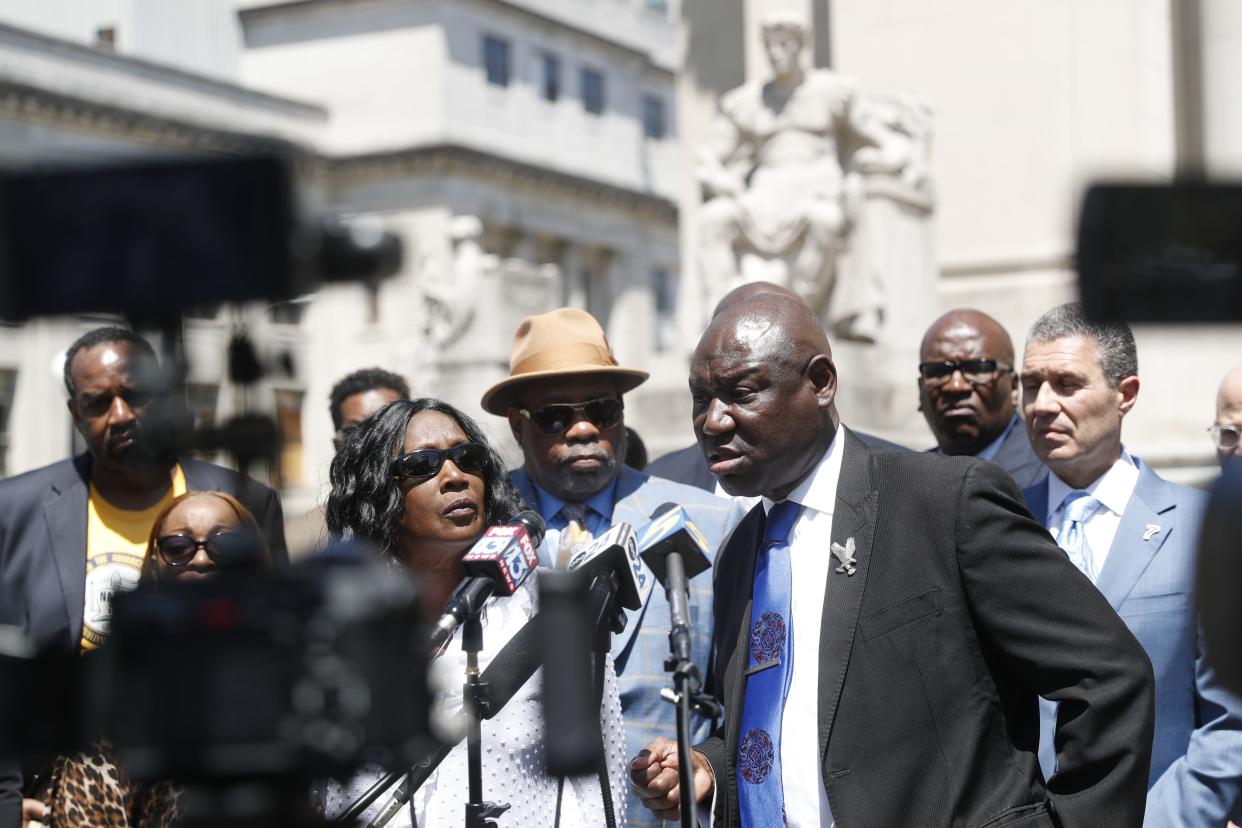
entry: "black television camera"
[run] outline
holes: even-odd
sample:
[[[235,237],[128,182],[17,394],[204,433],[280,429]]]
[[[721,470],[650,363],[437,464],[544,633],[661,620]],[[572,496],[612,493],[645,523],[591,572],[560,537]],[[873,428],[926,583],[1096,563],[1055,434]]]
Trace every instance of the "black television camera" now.
[[[1077,265],[1082,298],[1088,315],[1101,320],[1167,323],[1236,323],[1242,320],[1242,184],[1196,181],[1162,185],[1127,183],[1099,184],[1089,189],[1083,201],[1078,229]],[[1242,468],[1227,468],[1213,489],[1201,532],[1196,592],[1209,656],[1224,684],[1242,694],[1242,603],[1237,598],[1242,572]]]

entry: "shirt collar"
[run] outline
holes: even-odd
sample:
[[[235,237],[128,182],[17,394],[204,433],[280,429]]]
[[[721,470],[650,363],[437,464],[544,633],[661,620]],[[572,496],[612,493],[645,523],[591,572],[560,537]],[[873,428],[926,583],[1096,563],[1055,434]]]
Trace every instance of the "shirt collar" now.
[[[1139,470],[1134,459],[1123,446],[1119,457],[1107,471],[1084,489],[1096,499],[1099,503],[1117,516],[1122,516],[1138,480]],[[1061,505],[1066,496],[1075,489],[1061,479],[1053,472],[1048,475],[1048,523],[1060,510]]]
[[[985,460],[993,460],[1002,444],[1008,437],[1015,427],[1019,419],[1015,416],[1010,419],[1007,426],[1001,434],[991,443],[981,451],[976,454],[977,458]]]
[[[845,428],[839,426],[830,445],[817,465],[812,471],[785,499],[798,503],[804,507],[831,516],[835,508],[836,495],[844,450],[842,435]],[[766,496],[762,498],[765,514],[776,504]]]
[[[593,495],[585,501],[585,505],[591,510],[603,517],[607,522],[611,522],[617,482],[615,478],[608,486]],[[538,499],[538,510],[545,520],[550,520],[556,516],[564,506],[567,501],[548,492],[531,479]]]

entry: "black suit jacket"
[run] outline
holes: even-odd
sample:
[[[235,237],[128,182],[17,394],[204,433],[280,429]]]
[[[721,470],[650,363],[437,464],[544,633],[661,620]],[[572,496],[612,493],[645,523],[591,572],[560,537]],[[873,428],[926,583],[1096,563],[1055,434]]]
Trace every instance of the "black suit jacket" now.
[[[85,585],[85,560],[90,454],[85,454],[0,481],[0,623],[20,627],[31,637],[40,652],[75,653],[81,640]],[[223,467],[191,459],[180,460],[188,490],[220,490],[235,496],[252,511],[268,543],[275,564],[280,567],[287,565],[281,506],[273,490]]]
[[[1145,653],[1115,613],[1026,510],[1012,481],[997,466],[974,459],[875,450],[847,432],[832,528],[833,543],[855,539],[857,568],[853,576],[829,569],[821,626],[818,722],[821,774],[838,828],[1048,826],[1135,827],[1142,822],[1153,728],[1154,678]],[[763,535],[764,510],[757,506],[738,527],[716,560],[716,686],[724,689],[725,725],[699,749],[710,759],[718,783],[716,825],[739,826],[735,756],[743,698],[755,551]],[[1061,701],[1063,725],[1057,733],[1062,771],[1046,786],[1038,766],[1038,694]]]
[[[1024,423],[1015,415],[1013,419],[1013,426],[998,448],[997,452],[991,460],[1010,474],[1020,490],[1026,490],[1047,475],[1048,469],[1035,453],[1031,445]],[[937,453],[941,453],[939,446],[928,450]]]
[[[696,443],[686,448],[665,454],[648,465],[644,470],[648,474],[699,488],[714,493],[717,481],[710,471],[706,458]],[[869,434],[855,433],[855,436],[872,447],[892,450],[907,451],[905,447]]]

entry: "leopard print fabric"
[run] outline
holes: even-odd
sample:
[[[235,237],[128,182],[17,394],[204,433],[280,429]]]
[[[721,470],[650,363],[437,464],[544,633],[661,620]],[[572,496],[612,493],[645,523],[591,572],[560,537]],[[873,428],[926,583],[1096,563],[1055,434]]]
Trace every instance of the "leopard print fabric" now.
[[[146,784],[134,782],[117,765],[110,745],[101,741],[85,752],[57,758],[52,767],[44,794],[40,797],[48,808],[46,823],[55,828],[168,828],[174,824],[177,808],[177,790],[169,783]]]

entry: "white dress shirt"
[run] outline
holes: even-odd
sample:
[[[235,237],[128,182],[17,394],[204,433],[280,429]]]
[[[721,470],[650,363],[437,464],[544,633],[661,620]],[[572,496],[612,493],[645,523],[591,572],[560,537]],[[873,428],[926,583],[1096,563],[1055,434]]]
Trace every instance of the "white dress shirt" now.
[[[1089,570],[1086,574],[1095,582],[1102,571],[1126,507],[1138,481],[1139,469],[1134,460],[1123,447],[1120,456],[1108,470],[1084,489],[1100,504],[1084,518],[1083,527]],[[1053,473],[1048,475],[1048,511],[1045,517],[1045,524],[1056,541],[1060,542],[1059,534],[1064,511],[1062,505],[1066,495],[1076,490]]]
[[[818,828],[833,824],[821,773],[822,763],[819,751],[819,710],[820,632],[827,580],[833,560],[830,550],[833,516],[843,451],[843,441],[839,431],[817,467],[787,498],[804,506],[792,527],[789,538],[792,578],[793,671],[782,717],[780,752],[786,823],[791,828]],[[766,514],[776,504],[764,497],[763,504]]]
[[[782,716],[780,755],[785,815],[787,828],[827,828],[834,825],[822,777],[818,727],[819,717],[818,683],[820,666],[819,645],[827,579],[833,559],[830,551],[833,516],[844,448],[841,427],[815,470],[786,498],[804,506],[791,529],[789,539],[792,577],[793,659],[794,667]],[[699,824],[713,827],[715,806],[722,780],[717,779],[711,800],[699,804]],[[776,503],[766,497],[750,499],[762,503],[766,515]],[[736,751],[736,744],[725,748]]]

